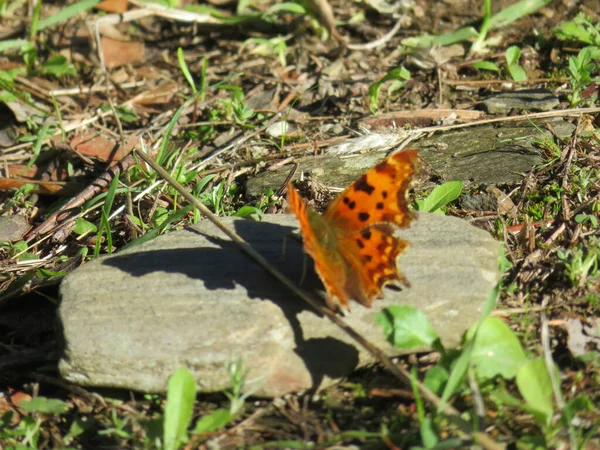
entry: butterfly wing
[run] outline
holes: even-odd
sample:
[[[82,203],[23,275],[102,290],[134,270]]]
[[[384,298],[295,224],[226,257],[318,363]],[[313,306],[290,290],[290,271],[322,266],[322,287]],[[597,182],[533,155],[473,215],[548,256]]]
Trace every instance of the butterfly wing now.
[[[406,194],[412,178],[418,169],[419,159],[417,150],[408,150],[392,155],[369,170],[356,180],[329,205],[323,216],[334,223],[346,233],[358,232],[373,223],[391,223],[401,228],[407,228],[414,217],[408,208]]]
[[[409,227],[414,215],[408,208],[406,194],[411,181],[419,166],[418,150],[407,150],[391,156],[370,169],[353,183],[332,202],[323,215],[338,232],[340,246],[343,250],[342,254],[351,275],[346,278],[345,295],[338,298],[343,305],[347,305],[347,298],[352,298],[369,307],[375,298],[379,297],[385,284],[394,281],[399,281],[406,286],[410,284],[397,268],[397,257],[409,246],[408,242],[394,235],[397,229]]]
[[[413,217],[407,205],[406,194],[412,178],[418,167],[419,158],[417,150],[408,150],[389,157],[365,173],[335,199],[322,216],[307,205],[290,183],[288,187],[288,204],[299,220],[304,243],[304,250],[315,260],[315,268],[326,288],[328,295],[328,305],[335,310],[347,307],[350,299],[354,299],[369,307],[375,298],[379,297],[384,284],[397,280],[409,285],[398,269],[396,259],[408,245],[406,241],[394,236],[397,227],[404,228],[409,226]]]
[[[355,300],[368,307],[372,305],[374,299],[381,296],[383,286],[387,283],[397,281],[408,287],[409,283],[398,269],[397,258],[409,245],[407,241],[393,235],[397,229],[392,224],[379,223],[371,225],[359,232],[352,235],[345,235],[339,238],[340,246],[345,249],[342,255],[346,262],[346,266],[351,275],[347,277],[343,296],[338,297],[341,304],[346,306],[350,298]]]
[[[287,204],[297,217],[300,224],[300,229],[303,239],[304,251],[312,257],[315,263],[315,269],[322,281],[327,291],[327,304],[334,311],[339,308],[334,299],[344,299],[344,303],[347,303],[346,285],[349,272],[346,262],[339,250],[339,241],[335,233],[326,220],[305,202],[290,182],[287,187],[288,191]]]

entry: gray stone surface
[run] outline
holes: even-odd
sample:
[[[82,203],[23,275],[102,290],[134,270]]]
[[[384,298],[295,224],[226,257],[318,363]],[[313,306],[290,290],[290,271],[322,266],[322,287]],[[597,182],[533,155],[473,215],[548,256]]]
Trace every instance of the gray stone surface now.
[[[492,114],[506,114],[512,111],[520,112],[523,111],[550,111],[559,105],[559,99],[551,91],[544,89],[524,89],[515,91],[502,93],[485,99],[482,103],[487,113]]]
[[[538,121],[537,128],[527,121],[483,125],[450,130],[411,143],[410,147],[420,149],[420,155],[432,171],[444,181],[461,180],[467,187],[471,184],[480,185],[500,185],[517,183],[522,179],[522,175],[543,162],[536,142],[546,136],[550,136],[544,125],[548,121],[559,137],[570,136],[575,129],[575,125],[561,119],[554,119],[546,121]],[[356,139],[355,147],[360,146],[361,140],[367,142],[363,147],[363,151],[372,150],[374,146],[379,150],[341,158],[336,149],[332,147],[332,152],[337,155],[313,156],[294,160],[299,166],[294,178],[298,179],[302,173],[308,174],[327,186],[345,187],[357,178],[363,172],[381,160],[393,149],[393,145],[386,148],[384,144],[394,142],[389,133],[381,133],[381,145],[375,146],[372,134]],[[283,184],[290,171],[291,166],[283,166],[275,171],[266,171],[247,181],[247,195],[257,197],[265,193],[269,189],[278,190]],[[422,185],[421,188],[430,189],[431,185]]]
[[[11,242],[20,240],[30,228],[29,224],[26,217],[21,215],[13,215],[0,218],[0,242]]]
[[[210,392],[228,387],[226,367],[235,358],[242,358],[248,370],[247,388],[260,396],[273,397],[312,387],[323,387],[351,373],[355,368],[373,362],[373,358],[326,319],[317,315],[252,261],[207,220],[192,228],[166,235],[115,255],[90,262],[66,277],[61,286],[62,301],[59,312],[64,339],[64,354],[59,365],[62,375],[68,380],[82,385],[116,387],[146,391],[164,391],[169,375],[178,367],[185,366],[195,374],[200,390]],[[385,299],[376,301],[370,310],[354,302],[346,319],[357,331],[392,355],[401,354],[385,341],[374,316],[383,308],[395,304],[412,305],[427,314],[446,346],[456,346],[462,333],[478,319],[481,305],[498,278],[497,261],[501,245],[488,234],[460,219],[430,214],[421,214],[410,229],[401,233],[412,245],[399,259],[400,267],[413,286],[409,289],[385,288]],[[262,222],[229,218],[223,219],[268,259],[294,280],[300,280],[304,258],[299,241],[289,240],[285,257],[281,261],[281,246],[284,236],[297,229],[295,216],[287,215],[266,215]],[[322,287],[310,264],[303,288],[310,292],[322,292]]]

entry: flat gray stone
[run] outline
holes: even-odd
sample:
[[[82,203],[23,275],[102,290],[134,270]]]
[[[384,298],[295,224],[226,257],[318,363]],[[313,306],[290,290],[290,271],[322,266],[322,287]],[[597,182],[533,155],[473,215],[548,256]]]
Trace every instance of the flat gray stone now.
[[[205,220],[192,228],[162,236],[118,254],[92,261],[66,277],[61,286],[62,301],[59,309],[64,341],[64,354],[59,365],[62,376],[72,382],[88,386],[114,387],[146,391],[164,391],[170,374],[179,367],[186,367],[194,373],[201,391],[212,392],[228,387],[227,365],[237,358],[242,359],[248,371],[246,388],[259,396],[274,397],[309,388],[326,386],[349,374],[358,367],[374,362],[373,358],[324,317],[320,317],[245,255],[210,222]],[[446,346],[458,345],[462,333],[479,318],[481,306],[499,277],[497,265],[501,245],[487,233],[458,218],[422,213],[410,229],[401,234],[413,244],[399,259],[400,268],[413,286],[407,289],[385,288],[385,300],[376,300],[371,310],[353,302],[346,319],[351,326],[390,355],[403,354],[386,342],[375,317],[383,308],[398,304],[415,306],[427,315]],[[284,236],[297,229],[296,218],[290,215],[266,215],[261,222],[232,218],[222,219],[293,280],[300,280],[304,256],[299,242],[288,240],[286,255],[281,261],[281,246]],[[324,290],[311,265],[302,288],[314,294]]]
[[[482,103],[487,113],[492,114],[506,114],[512,111],[520,112],[523,111],[549,111],[557,107],[560,103],[558,98],[551,91],[544,89],[525,89],[515,91],[502,93],[485,99]]]
[[[553,138],[544,123],[550,123],[555,133],[560,137],[570,136],[575,129],[575,125],[561,119],[550,119],[546,121],[538,121],[536,126],[526,121],[482,125],[449,130],[411,143],[410,147],[420,149],[420,155],[433,172],[440,177],[442,181],[462,180],[466,187],[484,185],[501,185],[519,183],[522,179],[522,175],[543,162],[537,141],[545,137]],[[317,157],[311,156],[293,160],[299,165],[293,180],[299,179],[302,173],[309,175],[325,185],[345,187],[368,169],[380,161],[404,139],[405,133],[400,129],[397,133],[373,133],[346,141],[345,146],[369,152],[340,157],[339,146],[328,149],[328,154]],[[263,172],[249,179],[246,186],[248,196],[259,197],[270,189],[276,191],[284,184],[292,166],[283,166],[277,170]],[[431,185],[421,185],[414,189],[431,189]]]
[[[30,226],[26,217],[21,215],[13,215],[0,218],[0,242],[12,242],[20,240],[30,228]]]

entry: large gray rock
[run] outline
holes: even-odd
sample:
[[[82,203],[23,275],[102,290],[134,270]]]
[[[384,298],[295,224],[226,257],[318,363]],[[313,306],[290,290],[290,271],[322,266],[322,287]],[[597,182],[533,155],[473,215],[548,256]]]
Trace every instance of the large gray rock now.
[[[66,277],[61,286],[62,301],[59,312],[65,344],[59,370],[67,380],[83,385],[116,387],[146,391],[164,391],[171,372],[184,365],[196,375],[200,390],[210,392],[228,387],[227,364],[240,357],[248,370],[247,389],[255,390],[256,395],[273,397],[308,388],[328,385],[360,366],[373,362],[373,358],[324,317],[320,317],[253,262],[208,221],[203,221],[195,227],[166,235],[115,255],[92,261]],[[410,229],[401,234],[413,244],[399,259],[400,268],[413,286],[408,289],[385,288],[385,299],[376,301],[370,310],[354,302],[346,319],[356,330],[391,355],[402,353],[386,342],[374,317],[382,308],[397,304],[412,305],[428,316],[446,346],[456,346],[462,333],[478,319],[481,305],[498,279],[497,259],[500,253],[500,244],[487,233],[459,219],[431,214],[421,214]],[[285,236],[297,228],[295,217],[288,215],[266,215],[261,222],[229,218],[222,219],[293,280],[300,280],[304,256],[299,242],[288,241],[286,254],[281,262],[281,244]],[[322,293],[322,285],[311,269],[302,288],[313,293]]]

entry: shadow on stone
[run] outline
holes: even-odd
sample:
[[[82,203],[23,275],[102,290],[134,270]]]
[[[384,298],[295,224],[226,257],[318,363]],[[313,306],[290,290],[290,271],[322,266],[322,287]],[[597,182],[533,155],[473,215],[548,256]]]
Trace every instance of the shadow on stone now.
[[[103,264],[114,267],[135,277],[141,277],[156,271],[182,274],[192,279],[200,280],[208,291],[233,289],[238,285],[246,289],[248,298],[271,301],[279,307],[290,324],[296,346],[294,351],[303,360],[313,379],[313,386],[319,386],[323,377],[338,378],[351,372],[359,362],[356,348],[335,338],[312,338],[305,341],[298,314],[313,310],[256,263],[234,243],[226,239],[192,229],[184,231],[201,236],[211,246],[192,248],[145,251],[111,257],[104,260]],[[235,222],[235,231],[256,250],[294,282],[299,282],[302,275],[302,265],[307,264],[306,275],[301,288],[316,298],[323,295],[323,287],[315,272],[312,260],[303,253],[301,242],[289,238],[293,228],[252,220],[240,220]],[[282,243],[288,236],[286,252],[282,255]],[[215,301],[227,301],[224,296]],[[198,238],[189,240],[198,243]]]

